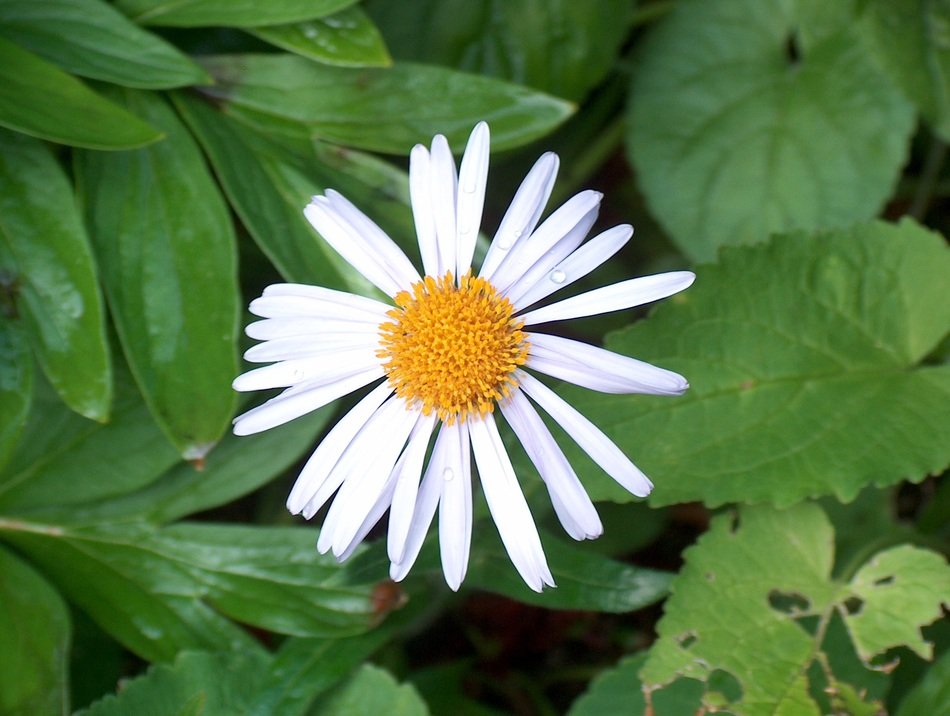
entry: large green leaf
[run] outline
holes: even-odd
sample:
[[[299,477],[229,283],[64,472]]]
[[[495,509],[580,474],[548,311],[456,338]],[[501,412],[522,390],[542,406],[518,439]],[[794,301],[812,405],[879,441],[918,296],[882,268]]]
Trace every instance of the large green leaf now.
[[[633,80],[629,118],[629,149],[651,209],[682,250],[697,260],[712,259],[720,245],[761,241],[774,231],[834,227],[873,217],[889,197],[907,157],[908,139],[914,125],[913,108],[882,75],[865,51],[854,27],[846,21],[848,3],[817,3],[807,0],[686,0],[678,4],[646,42]]]
[[[330,67],[291,55],[232,55],[202,58],[202,62],[217,82],[201,91],[225,103],[226,111],[234,113],[249,110],[301,122],[310,126],[317,138],[365,149],[404,154],[417,142],[428,142],[435,133],[444,133],[460,150],[474,124],[483,119],[491,124],[494,150],[525,144],[553,129],[573,111],[572,104],[518,85],[439,67],[406,63],[383,69]]]
[[[708,682],[717,671],[730,675],[740,686],[728,711],[749,716],[772,714],[821,714],[808,688],[813,677],[809,667],[817,657],[833,694],[848,685],[829,660],[820,656],[829,622],[836,613],[842,614],[860,652],[862,643],[873,643],[873,653],[903,642],[922,652],[919,628],[940,616],[940,601],[950,595],[950,569],[940,555],[907,546],[879,554],[849,582],[830,579],[834,556],[833,529],[818,506],[805,504],[783,512],[764,507],[743,509],[737,517],[722,515],[713,520],[710,530],[686,554],[687,564],[675,580],[658,629],[659,636],[640,675],[648,692],[684,676]],[[898,602],[902,611],[900,634],[890,627]],[[872,571],[877,584],[869,587],[861,572]],[[869,598],[868,588],[883,596]],[[864,626],[857,628],[858,613]]]
[[[950,2],[946,0],[864,0],[861,29],[866,33],[872,51],[898,86],[917,106],[923,115],[945,141],[950,141],[950,44],[946,35],[950,27]]]
[[[490,75],[533,87],[576,102],[601,81],[614,64],[629,27],[632,5],[628,0],[506,0],[416,0],[407,4],[376,0],[368,4],[369,12],[381,29],[395,57],[401,61],[415,61],[446,65],[478,74]]]
[[[350,7],[330,16],[283,25],[274,25],[248,29],[252,34],[269,43],[288,51],[316,61],[332,65],[355,67],[360,66],[389,66],[392,61],[378,29],[360,7]]]
[[[381,668],[365,663],[354,675],[319,703],[311,713],[315,716],[376,716],[382,713],[393,716],[427,716],[430,712],[413,686],[409,684],[399,684],[391,674]]]
[[[12,300],[45,373],[64,401],[74,410],[91,419],[106,420],[109,414],[112,390],[110,361],[106,339],[104,307],[98,285],[97,273],[88,238],[73,197],[72,187],[64,172],[43,143],[25,136],[0,129],[0,269],[11,284]]]
[[[33,363],[23,331],[17,322],[0,317],[0,470],[5,465],[19,437],[28,415],[32,396],[33,374]]]
[[[53,588],[29,566],[4,548],[0,547],[0,662],[4,665],[0,672],[0,711],[8,716],[31,716],[41,714],[61,714],[69,712],[68,655],[70,636],[70,619],[65,603]]]
[[[877,223],[825,234],[780,236],[764,246],[724,249],[720,264],[699,267],[696,285],[659,308],[649,320],[608,336],[607,347],[678,371],[690,379],[691,387],[684,397],[618,396],[575,390],[567,391],[577,407],[608,433],[655,481],[654,504],[700,500],[711,506],[731,502],[770,502],[784,506],[808,496],[832,494],[847,502],[868,484],[888,485],[942,471],[950,462],[950,366],[919,365],[950,330],[950,294],[944,290],[950,267],[950,252],[942,238],[906,221],[897,226]],[[630,499],[623,491],[594,468],[587,470],[589,491],[597,498]]]
[[[206,82],[208,78],[201,68],[170,44],[153,34],[143,30],[102,0],[4,0],[0,5],[0,35],[76,74],[131,87],[166,88]]]
[[[199,461],[223,434],[237,405],[230,384],[237,371],[235,347],[239,319],[235,239],[228,211],[194,141],[164,100],[154,95],[126,90],[122,97],[127,105],[167,132],[168,138],[156,146],[126,153],[81,153],[77,163],[77,175],[116,328],[133,373],[153,414],[182,456]]]
[[[125,110],[92,91],[78,80],[37,56],[0,37],[0,126],[59,143],[95,149],[122,149],[141,146],[161,139],[161,133]]]
[[[353,4],[356,0],[273,0],[263,3],[253,0],[118,0],[117,6],[138,23],[169,26],[196,27],[209,26],[252,27],[293,22],[328,15]]]
[[[923,714],[930,716],[950,716],[950,652],[946,652],[927,672],[919,683],[907,696],[901,703],[897,716],[919,716]]]

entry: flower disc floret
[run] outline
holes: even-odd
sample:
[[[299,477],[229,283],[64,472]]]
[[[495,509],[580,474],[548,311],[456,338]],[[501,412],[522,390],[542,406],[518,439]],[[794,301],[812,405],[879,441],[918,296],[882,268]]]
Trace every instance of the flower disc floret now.
[[[487,280],[466,274],[457,285],[451,271],[440,278],[428,276],[394,297],[397,306],[387,314],[393,321],[380,324],[381,358],[389,381],[396,393],[410,405],[420,405],[423,414],[430,415],[434,411],[440,419],[450,424],[474,416],[493,412],[494,402],[508,396],[516,383],[515,370],[527,361],[529,345],[521,322],[513,317],[513,306]]]

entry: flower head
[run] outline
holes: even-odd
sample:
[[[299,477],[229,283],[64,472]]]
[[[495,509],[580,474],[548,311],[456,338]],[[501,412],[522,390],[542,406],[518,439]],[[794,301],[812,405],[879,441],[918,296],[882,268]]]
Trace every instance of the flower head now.
[[[636,496],[647,496],[653,484],[600,430],[531,373],[537,372],[607,393],[681,394],[689,384],[678,374],[577,341],[527,330],[535,325],[625,309],[663,298],[690,286],[695,275],[684,271],[632,279],[529,310],[540,301],[587,274],[616,253],[633,235],[630,225],[616,226],[583,243],[599,212],[600,193],[581,192],[540,222],[559,166],[556,154],[543,154],[520,186],[476,274],[472,267],[488,175],[489,127],[482,122],[473,130],[458,171],[444,136],[435,136],[430,149],[418,144],[409,157],[411,199],[424,276],[378,226],[334,190],[313,198],[304,213],[317,232],[349,263],[392,300],[392,304],[326,288],[292,284],[271,285],[249,308],[263,319],[247,326],[247,335],[262,341],[244,354],[248,361],[272,363],[241,375],[233,382],[236,390],[287,388],[282,393],[235,419],[235,434],[246,435],[280,425],[363,387],[376,384],[326,435],[302,470],[288,498],[288,509],[309,519],[334,496],[318,540],[318,549],[345,560],[388,509],[388,549],[393,579],[402,579],[413,565],[437,509],[443,570],[449,586],[457,590],[467,569],[472,526],[472,456],[487,504],[512,562],[532,590],[554,585],[536,528],[495,422],[500,412],[540,474],[564,529],[577,540],[599,536],[603,528],[589,497],[537,411],[539,405],[609,475]]]

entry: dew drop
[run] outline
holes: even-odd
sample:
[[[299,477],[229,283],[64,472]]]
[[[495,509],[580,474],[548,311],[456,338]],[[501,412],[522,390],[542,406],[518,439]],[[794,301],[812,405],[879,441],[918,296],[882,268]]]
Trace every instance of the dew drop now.
[[[302,369],[295,369],[293,372],[293,377],[296,382],[301,382],[305,379],[306,375],[305,371]]]
[[[455,478],[454,471],[450,468],[446,467],[443,471],[442,475],[443,479],[447,482]]]
[[[549,278],[553,283],[558,284],[563,284],[566,279],[566,275],[561,269],[556,269],[550,273]]]
[[[476,184],[473,180],[463,185],[463,190],[465,193],[474,194],[476,190]]]
[[[512,243],[507,236],[501,236],[496,243],[497,248],[501,250],[507,250],[511,248]]]

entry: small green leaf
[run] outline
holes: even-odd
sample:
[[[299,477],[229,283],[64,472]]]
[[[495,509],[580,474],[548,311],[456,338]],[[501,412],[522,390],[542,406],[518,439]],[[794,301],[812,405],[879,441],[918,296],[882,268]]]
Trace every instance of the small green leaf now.
[[[924,675],[920,682],[902,701],[896,716],[920,716],[924,714],[928,716],[950,716],[950,652],[946,652]]]
[[[364,664],[353,676],[319,703],[311,713],[315,716],[376,716],[382,713],[394,716],[425,716],[429,714],[429,710],[411,684],[399,684],[389,672],[370,664]]]
[[[117,7],[140,24],[188,27],[219,26],[232,27],[253,27],[294,22],[329,15],[353,4],[356,0],[273,0],[263,3],[252,0],[118,0]]]
[[[67,177],[44,143],[25,136],[0,129],[0,270],[10,284],[9,292],[39,361],[51,383],[69,407],[92,420],[108,419],[112,394],[110,358],[105,333],[105,313],[90,244]]]
[[[94,149],[124,149],[145,145],[162,138],[161,133],[120,107],[93,92],[78,80],[37,56],[0,37],[0,126],[59,143]]]
[[[239,318],[235,239],[228,211],[194,141],[165,102],[153,94],[124,91],[124,103],[165,130],[169,139],[153,147],[124,153],[80,153],[77,164],[77,173],[110,307],[125,354],[150,409],[168,437],[186,459],[198,460],[204,457],[228,426],[237,402],[229,384],[237,372],[235,349]]]
[[[99,0],[5,0],[0,5],[0,35],[78,75],[131,87],[152,88],[167,88],[207,82],[208,78],[204,71],[173,46],[157,36],[141,29],[108,4]]]
[[[947,40],[948,23],[950,23],[950,4],[945,0],[864,0],[862,21],[860,27],[869,41],[871,50],[897,85],[916,105],[925,118],[945,141],[950,141],[950,44]]]
[[[126,716],[130,714],[147,714],[151,716],[210,716],[247,713],[245,709],[252,698],[257,685],[272,660],[262,648],[248,650],[214,653],[189,651],[179,654],[173,665],[158,665],[151,668],[143,675],[123,683],[118,694],[105,697],[88,708],[79,712],[76,716]]]
[[[775,231],[837,227],[874,217],[891,194],[906,159],[914,118],[911,106],[881,74],[865,50],[841,3],[790,2],[786,0],[688,0],[678,3],[645,43],[633,80],[629,118],[629,150],[650,207],[680,248],[696,260],[712,260],[719,245],[759,242]]]
[[[681,372],[692,384],[684,397],[617,396],[565,390],[578,409],[605,430],[656,483],[652,505],[700,500],[711,506],[732,502],[764,502],[785,506],[805,497],[832,494],[848,502],[866,485],[888,485],[942,471],[950,462],[950,366],[919,365],[950,330],[950,293],[943,290],[950,267],[950,252],[942,238],[906,220],[897,226],[877,223],[825,234],[778,236],[769,245],[724,250],[719,265],[699,266],[696,285],[658,308],[650,319],[608,336],[608,348]],[[623,490],[591,467],[587,486],[594,499],[630,499]],[[569,440],[564,444],[581,465],[584,459]]]
[[[11,716],[39,714],[64,714],[69,712],[68,659],[71,627],[67,608],[60,596],[37,572],[6,549],[0,547],[0,661],[4,666],[0,671],[0,711]]]
[[[400,63],[385,69],[332,67],[289,55],[230,55],[202,58],[202,63],[217,81],[215,85],[202,88],[202,92],[225,103],[226,111],[238,114],[245,109],[305,123],[320,139],[369,150],[405,154],[417,142],[428,142],[434,134],[442,132],[460,150],[475,123],[483,119],[491,124],[494,150],[522,145],[549,132],[573,112],[573,106],[562,100],[520,86],[485,77],[466,74],[441,67]]]
[[[6,463],[18,440],[29,413],[33,386],[33,363],[23,331],[15,321],[0,318],[0,471]]]
[[[288,51],[322,63],[347,67],[378,66],[389,66],[393,62],[376,26],[360,7],[350,7],[330,16],[284,25],[274,25],[249,29],[250,33],[267,42]]]

